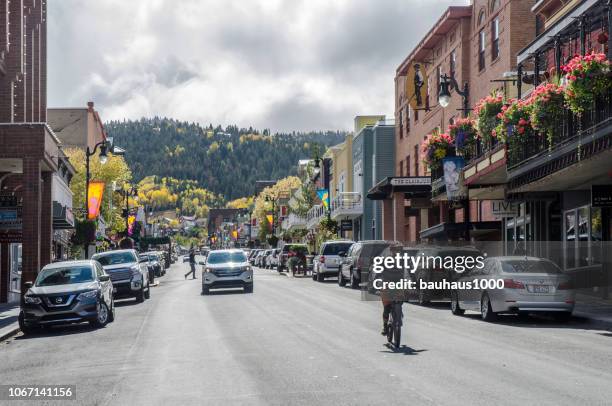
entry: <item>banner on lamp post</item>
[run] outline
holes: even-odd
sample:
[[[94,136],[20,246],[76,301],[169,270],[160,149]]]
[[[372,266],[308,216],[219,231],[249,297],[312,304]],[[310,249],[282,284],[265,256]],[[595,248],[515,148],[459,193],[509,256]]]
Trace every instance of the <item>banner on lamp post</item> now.
[[[134,229],[134,225],[136,220],[136,216],[132,215],[129,215],[128,220],[128,235],[131,236],[133,235]]]
[[[442,160],[444,175],[444,181],[446,188],[446,193],[449,200],[461,200],[467,198],[467,189],[464,183],[463,169],[465,165],[464,157],[447,157]]]
[[[273,222],[274,218],[273,215],[269,214],[270,215],[266,215],[267,220],[269,224],[269,230],[272,230],[273,226]]]
[[[95,220],[100,214],[100,210],[104,191],[105,183],[101,181],[91,181],[88,186],[87,218],[90,220]]]
[[[328,211],[330,205],[329,192],[327,189],[317,189],[317,194],[323,205],[326,211],[327,209]]]

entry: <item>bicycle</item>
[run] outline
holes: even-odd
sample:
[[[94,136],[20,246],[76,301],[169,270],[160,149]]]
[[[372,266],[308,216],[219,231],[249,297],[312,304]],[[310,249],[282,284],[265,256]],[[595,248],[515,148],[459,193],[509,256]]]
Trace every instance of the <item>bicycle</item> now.
[[[401,329],[402,325],[403,313],[402,307],[403,303],[402,301],[394,301],[392,305],[393,306],[387,324],[387,337],[388,343],[393,345],[396,350],[399,349],[401,340]]]

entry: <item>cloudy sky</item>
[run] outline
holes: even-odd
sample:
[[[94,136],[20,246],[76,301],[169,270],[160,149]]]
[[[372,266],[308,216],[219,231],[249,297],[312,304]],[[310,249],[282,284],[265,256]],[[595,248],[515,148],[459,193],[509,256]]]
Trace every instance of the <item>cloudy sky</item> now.
[[[87,101],[94,101],[104,120],[161,116],[197,122],[285,130],[351,129],[355,114],[393,114],[394,70],[448,5],[466,5],[467,0],[100,0],[49,0],[48,47],[49,107],[85,106]]]

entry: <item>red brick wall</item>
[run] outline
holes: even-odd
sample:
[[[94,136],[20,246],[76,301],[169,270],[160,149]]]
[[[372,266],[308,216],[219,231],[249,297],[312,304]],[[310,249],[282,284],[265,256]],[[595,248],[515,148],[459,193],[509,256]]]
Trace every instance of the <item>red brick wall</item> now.
[[[6,34],[8,28],[8,42],[7,35],[0,35],[0,51],[4,51],[5,55],[6,75],[0,75],[0,122],[46,122],[46,6],[42,1],[26,0],[3,0],[0,10],[0,23],[2,27],[1,33]],[[6,10],[3,5],[8,1],[9,18],[10,24],[6,24],[7,19]],[[11,94],[15,95],[11,101]]]

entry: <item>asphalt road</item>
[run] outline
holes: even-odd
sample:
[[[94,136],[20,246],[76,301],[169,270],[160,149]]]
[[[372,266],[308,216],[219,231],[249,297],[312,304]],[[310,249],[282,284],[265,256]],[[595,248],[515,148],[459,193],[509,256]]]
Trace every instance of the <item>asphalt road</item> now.
[[[359,291],[338,287],[335,281],[319,283],[307,278],[294,278],[266,270],[256,270],[254,294],[220,293],[207,296],[200,296],[200,280],[183,280],[184,264],[174,266],[152,291],[151,299],[142,304],[126,301],[117,308],[116,321],[99,331],[80,325],[55,330],[47,334],[26,338],[19,336],[0,344],[0,384],[77,384],[77,401],[64,404],[93,405],[390,405],[595,405],[612,404],[612,332],[577,319],[566,325],[544,320],[509,317],[494,325],[480,321],[477,316],[454,317],[445,305],[428,308],[406,305],[403,339],[406,346],[396,353],[387,347],[381,333],[381,307],[379,303],[361,301]],[[24,402],[0,402],[4,404],[28,404]]]

